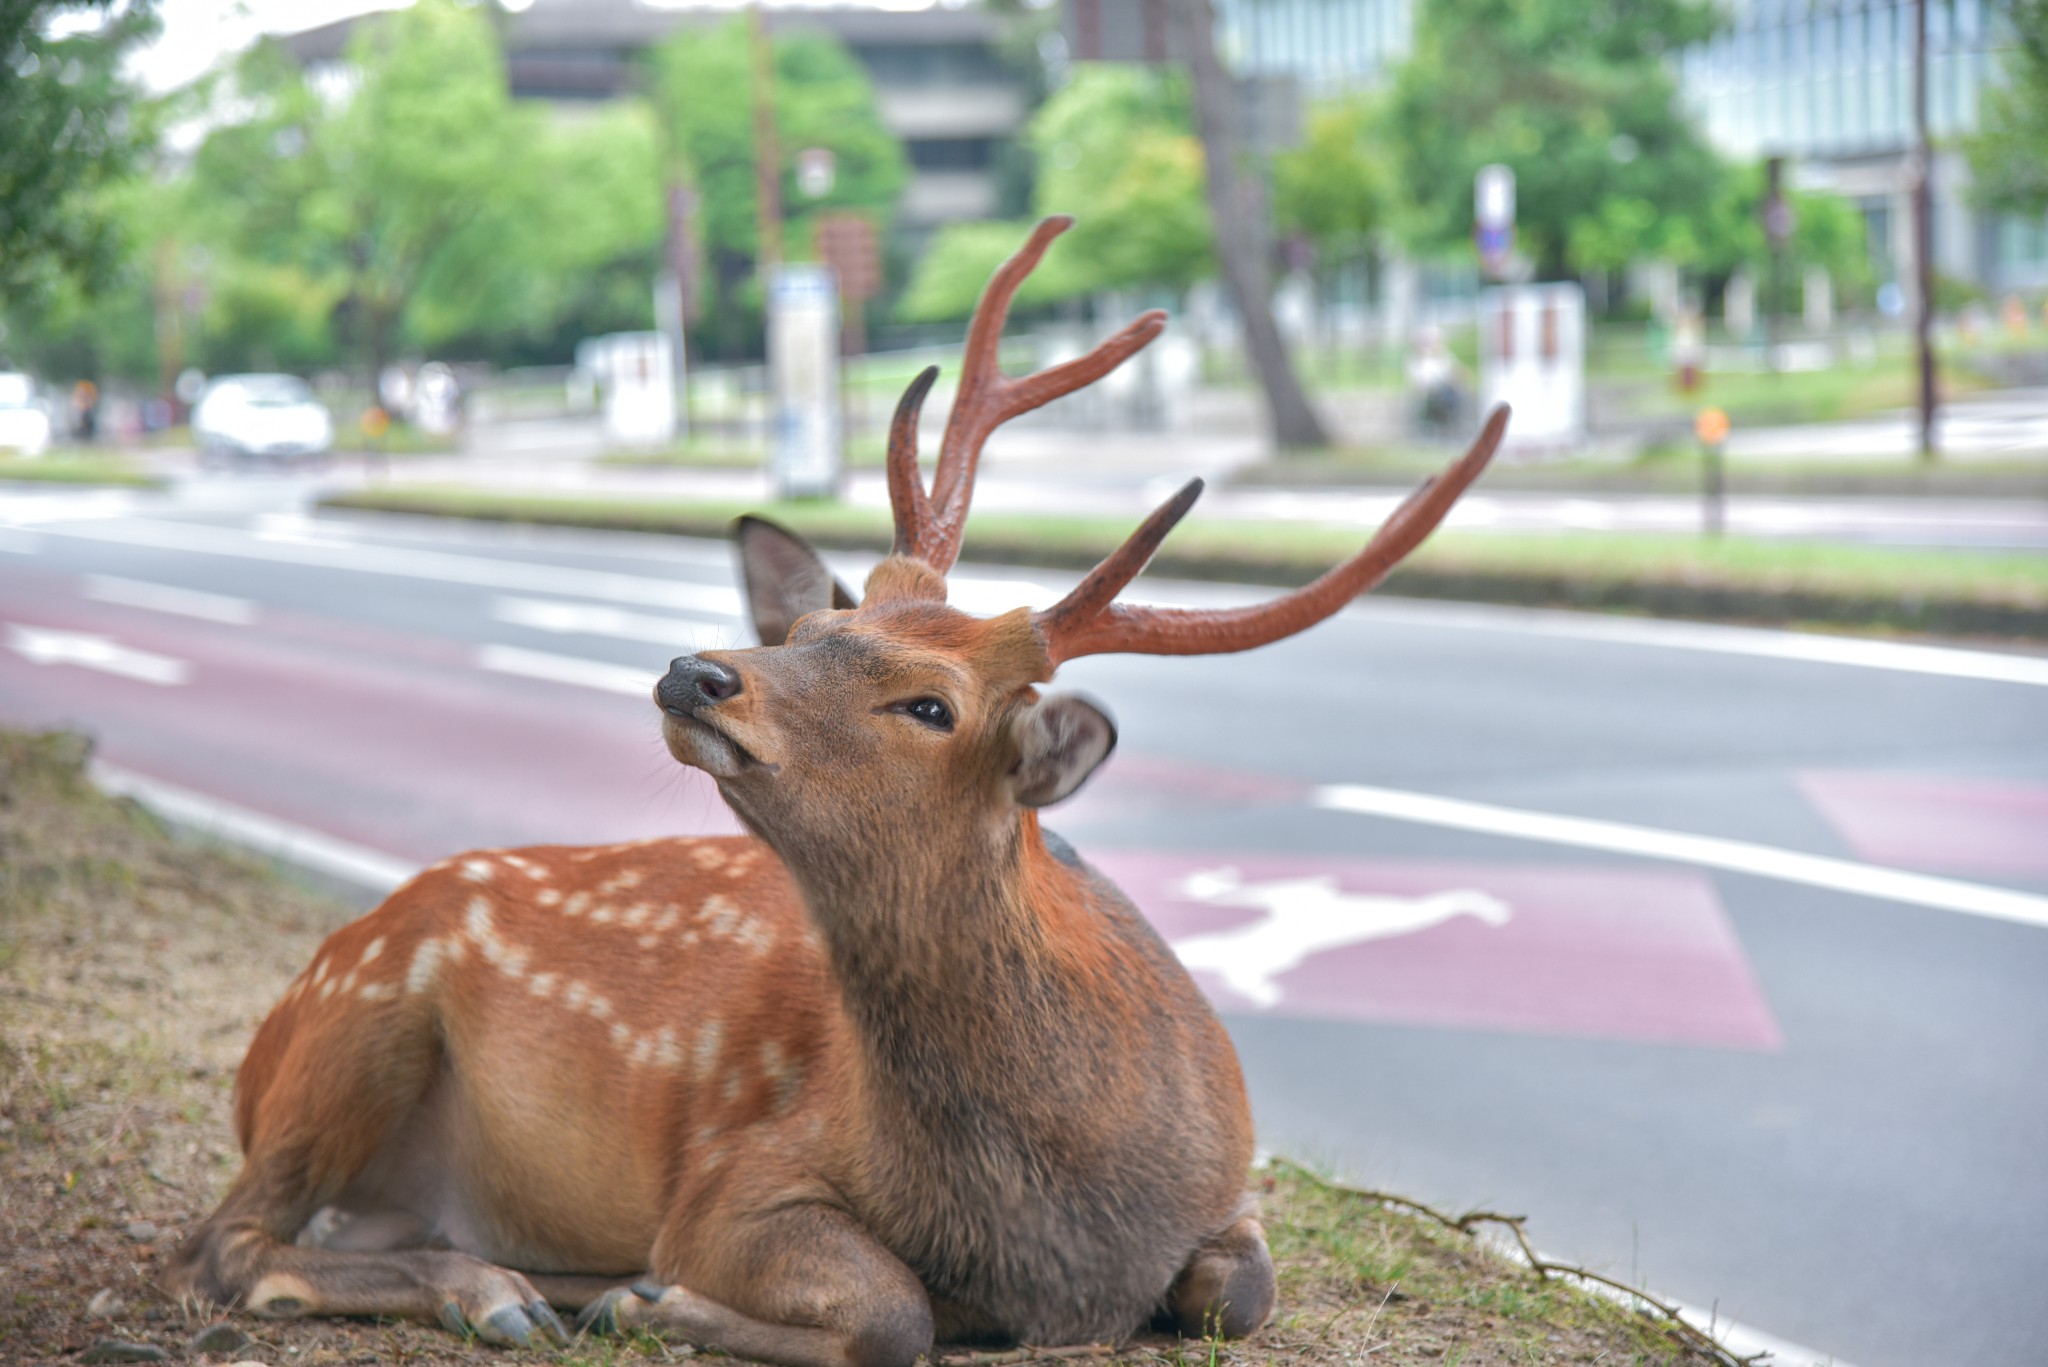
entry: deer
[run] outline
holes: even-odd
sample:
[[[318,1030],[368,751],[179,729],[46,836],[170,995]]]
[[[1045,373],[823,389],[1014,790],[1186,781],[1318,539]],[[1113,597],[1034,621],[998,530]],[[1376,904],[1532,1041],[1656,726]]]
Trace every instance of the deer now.
[[[1118,731],[1103,705],[1047,687],[1061,663],[1101,652],[1196,654],[1242,651],[1306,630],[1376,583],[1432,530],[1498,446],[1506,414],[1496,411],[1469,452],[1400,507],[1357,555],[1307,585],[1255,607],[1208,611],[1114,602],[1202,490],[1191,481],[1053,607],[975,618],[946,603],[982,446],[999,424],[1096,381],[1159,334],[1166,315],[1150,311],[1083,356],[1023,378],[1002,373],[996,350],[1015,291],[1071,219],[1050,217],[994,275],[976,309],[930,489],[918,465],[918,419],[938,368],[917,376],[893,416],[886,459],[894,542],[855,596],[800,537],[761,517],[735,529],[744,600],[762,644],[677,657],[652,690],[667,750],[712,778],[747,834],[478,851],[441,861],[325,941],[259,1026],[235,1082],[234,1123],[244,1162],[218,1207],[170,1253],[160,1282],[170,1294],[263,1317],[370,1316],[416,1319],[496,1345],[567,1341],[573,1332],[645,1331],[781,1367],[905,1367],[941,1344],[1071,1345],[1123,1341],[1146,1330],[1242,1338],[1273,1314],[1276,1274],[1249,1184],[1254,1132],[1238,1059],[1225,1029],[1180,962],[1129,900],[1038,819],[1110,756]]]

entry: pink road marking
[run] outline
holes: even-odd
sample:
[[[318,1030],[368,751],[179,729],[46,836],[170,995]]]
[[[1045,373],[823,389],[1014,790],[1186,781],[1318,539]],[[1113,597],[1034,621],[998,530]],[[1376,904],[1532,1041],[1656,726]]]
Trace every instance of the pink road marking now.
[[[1091,851],[1089,859],[1125,889],[1168,940],[1216,967],[1196,967],[1196,977],[1223,1010],[1425,1026],[1637,1040],[1755,1050],[1780,1048],[1782,1035],[1709,880],[1698,873],[1580,866],[1450,863],[1331,857]],[[1414,931],[1314,950],[1262,984],[1278,997],[1267,1005],[1223,980],[1269,950],[1251,932],[1275,927],[1270,902],[1302,897],[1274,886],[1316,877],[1333,880],[1332,901],[1308,889],[1300,938],[1323,943],[1342,936],[1327,927],[1334,918],[1383,919],[1384,910],[1365,901],[1411,902],[1465,890],[1506,908],[1505,920],[1495,925],[1466,909]],[[1222,897],[1267,898],[1268,906],[1218,904],[1186,890],[1191,876],[1236,870],[1206,881],[1239,889]]]
[[[352,624],[267,612],[261,630],[185,620],[79,600],[68,592],[38,593],[16,581],[0,585],[0,621],[106,635],[123,644],[193,662],[193,680],[181,688],[157,686],[70,666],[39,666],[0,646],[0,717],[17,726],[75,725],[97,736],[104,759],[156,778],[399,856],[429,861],[475,845],[589,842],[739,829],[708,778],[678,765],[663,747],[651,701],[487,673],[471,665],[471,647]]]
[[[1874,862],[1912,868],[1984,874],[2048,875],[2048,785],[1907,774],[1818,771],[1797,774],[1799,789],[1844,840],[1863,857]]]

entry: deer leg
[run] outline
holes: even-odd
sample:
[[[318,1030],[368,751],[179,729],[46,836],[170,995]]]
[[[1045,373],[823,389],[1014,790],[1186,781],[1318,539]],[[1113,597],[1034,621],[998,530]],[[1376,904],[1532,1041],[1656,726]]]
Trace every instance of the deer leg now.
[[[262,1025],[238,1076],[238,1121],[246,1157],[243,1168],[220,1207],[175,1249],[161,1278],[165,1291],[277,1319],[326,1314],[416,1318],[495,1343],[524,1343],[540,1335],[568,1337],[560,1321],[526,1278],[470,1255],[445,1249],[300,1246],[296,1241],[317,1212],[337,1201],[422,1103],[444,1063],[430,1012],[419,999],[333,1000],[309,993],[285,1000]]]
[[[1166,1307],[1173,1326],[1183,1337],[1243,1337],[1259,1329],[1270,1316],[1276,1299],[1275,1271],[1257,1215],[1247,1213],[1221,1232],[1202,1242],[1170,1288]]]
[[[820,1205],[798,1205],[748,1219],[742,1228],[720,1230],[721,1237],[694,1240],[696,1247],[650,1279],[611,1292],[585,1309],[578,1327],[607,1331],[639,1328],[676,1336],[699,1348],[788,1367],[907,1367],[933,1347],[933,1313],[928,1295],[913,1273],[844,1212]]]

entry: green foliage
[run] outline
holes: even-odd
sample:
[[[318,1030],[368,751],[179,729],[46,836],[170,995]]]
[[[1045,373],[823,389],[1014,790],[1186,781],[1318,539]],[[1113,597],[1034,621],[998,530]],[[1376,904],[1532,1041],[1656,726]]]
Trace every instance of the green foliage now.
[[[1393,222],[1399,236],[1420,255],[1460,248],[1472,234],[1472,179],[1480,166],[1499,161],[1516,171],[1518,246],[1545,279],[1624,265],[1633,258],[1697,249],[1682,225],[1711,211],[1722,174],[1714,156],[1679,110],[1666,56],[1714,31],[1717,13],[1707,0],[1608,0],[1588,6],[1572,0],[1431,0],[1419,10],[1414,53],[1395,78],[1388,106],[1389,148],[1403,198]]]
[[[154,138],[147,111],[119,68],[126,54],[157,31],[154,0],[118,5],[112,0],[0,0],[0,299],[15,305],[55,291],[67,275],[90,291],[108,282],[118,270],[121,248],[117,221],[107,212],[104,191],[117,184]],[[65,36],[52,37],[52,22],[62,18]]]
[[[1028,138],[1039,168],[1033,205],[1037,214],[1075,213],[1079,221],[1018,294],[1025,306],[1137,285],[1181,288],[1213,269],[1201,145],[1193,134],[1187,82],[1177,73],[1116,64],[1078,64],[1071,82],[1050,98],[1031,122]],[[991,271],[1023,240],[1027,224],[951,224],[938,235],[897,311],[905,318],[934,320],[967,317]]]
[[[705,323],[715,342],[728,349],[744,344],[758,326],[759,300],[750,287],[759,251],[749,36],[744,21],[732,20],[712,30],[680,29],[650,55],[649,77],[674,176],[698,189],[697,232],[719,303]],[[772,36],[775,115],[780,156],[785,252],[794,258],[808,252],[816,217],[834,211],[859,211],[884,224],[910,173],[900,144],[883,125],[865,71],[835,39],[818,33],[794,32]],[[830,193],[814,201],[798,194],[794,171],[796,154],[809,147],[834,153],[835,180]]]
[[[557,358],[581,335],[650,325],[649,287],[661,230],[656,126],[643,105],[627,102],[578,121],[556,121],[510,100],[495,32],[483,12],[446,0],[425,0],[409,10],[363,23],[349,48],[354,86],[339,102],[318,95],[276,45],[260,44],[209,95],[240,116],[214,129],[195,155],[166,260],[200,281],[205,295],[191,357],[207,368],[309,368],[348,355],[377,366],[405,349]]]
[[[2048,211],[2048,0],[2003,0],[2004,18],[2014,39],[2003,57],[2004,84],[1985,88],[1978,131],[1962,141],[1973,176],[1972,197],[1984,208],[2039,217]]]
[[[1394,190],[1388,181],[1388,149],[1380,102],[1369,95],[1355,94],[1322,104],[1310,111],[1303,146],[1277,154],[1273,160],[1274,213],[1281,232],[1304,234],[1314,243],[1320,260],[1331,263],[1360,258],[1369,250],[1374,236],[1385,224]]]
[[[1730,170],[1720,183],[1715,201],[1707,212],[1666,237],[1667,252],[1681,264],[1711,275],[1724,275],[1743,267],[1765,281],[1771,266],[1770,246],[1761,220],[1767,173],[1761,162]],[[1795,217],[1794,231],[1783,249],[1788,292],[1796,288],[1799,273],[1809,266],[1825,267],[1845,301],[1863,298],[1874,288],[1863,219],[1849,200],[1827,193],[1786,189],[1786,197]]]

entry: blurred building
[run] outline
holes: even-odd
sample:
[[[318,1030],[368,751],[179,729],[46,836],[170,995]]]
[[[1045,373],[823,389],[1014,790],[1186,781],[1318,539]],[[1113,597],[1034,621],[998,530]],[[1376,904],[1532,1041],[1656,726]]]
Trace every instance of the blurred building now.
[[[929,8],[909,10],[858,1],[834,4],[771,4],[765,13],[771,31],[799,28],[831,34],[864,65],[874,85],[882,122],[903,142],[913,175],[899,207],[899,228],[917,236],[947,221],[991,216],[998,208],[997,164],[1003,146],[1018,135],[1027,112],[1024,84],[999,56],[1000,20],[980,9]],[[717,0],[536,0],[526,9],[501,16],[510,91],[517,98],[571,105],[616,98],[635,89],[639,55],[677,30],[729,22],[740,10]],[[377,21],[371,14],[308,29],[281,40],[303,66],[340,63],[356,23]]]
[[[1720,0],[1727,24],[1715,38],[1684,51],[1676,62],[1683,98],[1721,150],[1742,158],[1789,157],[1797,184],[1838,193],[1858,205],[1867,225],[1874,267],[1880,279],[1910,280],[1909,153],[1912,141],[1912,0]],[[1966,163],[1941,144],[1976,128],[1982,91],[1997,79],[1998,51],[2011,40],[1997,17],[1995,0],[1929,0],[1929,120],[1935,143],[1934,249],[1938,271],[1991,289],[2048,286],[2048,221],[1979,213],[1968,204]],[[1214,0],[1220,53],[1242,76],[1294,76],[1310,96],[1377,84],[1409,51],[1419,0]],[[1073,57],[1154,61],[1172,54],[1166,0],[1065,0],[1063,34]]]
[[[1864,215],[1879,278],[1904,279],[1911,259],[1909,155],[1913,140],[1913,0],[1727,0],[1728,25],[1715,38],[1687,50],[1679,62],[1683,94],[1717,146],[1742,157],[1782,155],[1792,159],[1798,183],[1851,199]],[[1937,270],[1993,289],[2048,285],[2048,222],[1975,212],[1967,202],[1968,168],[1960,156],[1941,147],[1977,127],[1982,92],[1997,80],[1998,50],[2010,41],[1994,4],[1983,0],[1928,0],[1927,82],[1930,135],[1936,146],[1933,244]]]

